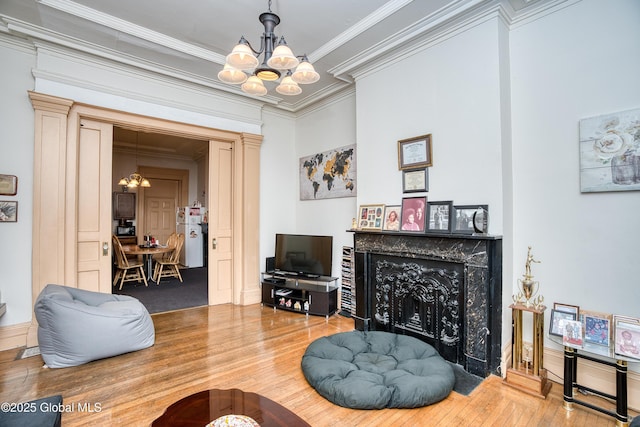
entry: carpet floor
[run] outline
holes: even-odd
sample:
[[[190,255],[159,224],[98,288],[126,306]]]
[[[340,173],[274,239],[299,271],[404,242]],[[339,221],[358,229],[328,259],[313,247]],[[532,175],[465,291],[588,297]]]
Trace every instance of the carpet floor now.
[[[183,284],[176,278],[163,278],[158,286],[153,280],[148,282],[148,287],[134,282],[125,283],[122,290],[114,289],[113,293],[132,296],[142,302],[150,314],[208,305],[207,274],[207,267],[197,268],[181,269],[180,271],[183,278]]]

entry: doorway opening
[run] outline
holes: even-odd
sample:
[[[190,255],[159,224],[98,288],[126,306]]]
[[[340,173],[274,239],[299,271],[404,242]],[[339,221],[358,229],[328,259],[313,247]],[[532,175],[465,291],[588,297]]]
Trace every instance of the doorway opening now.
[[[113,293],[133,296],[141,301],[150,313],[155,313],[208,305],[208,268],[206,256],[207,226],[206,209],[207,205],[209,166],[209,142],[205,141],[114,126],[113,131],[113,167],[114,194],[127,192],[136,194],[135,215],[123,224],[121,219],[113,218],[114,235],[119,230],[127,230],[130,236],[118,236],[135,245],[145,245],[145,236],[152,236],[159,246],[166,245],[171,234],[185,232],[178,215],[178,210],[197,205],[202,207],[202,214],[196,224],[191,227],[191,236],[185,236],[185,244],[181,251],[179,270],[182,282],[176,277],[162,277],[158,282],[153,276],[154,265],[163,255],[134,256],[134,261],[142,262],[145,267],[148,286],[141,282],[125,282],[120,290],[118,285],[114,286]],[[134,172],[140,173],[152,186],[131,188],[117,185],[120,178]]]

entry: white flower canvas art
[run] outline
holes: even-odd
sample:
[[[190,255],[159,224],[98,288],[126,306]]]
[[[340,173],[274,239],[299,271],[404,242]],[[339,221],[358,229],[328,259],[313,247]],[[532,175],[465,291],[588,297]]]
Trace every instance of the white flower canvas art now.
[[[580,179],[582,192],[594,192],[640,190],[640,109],[634,109],[580,120]]]

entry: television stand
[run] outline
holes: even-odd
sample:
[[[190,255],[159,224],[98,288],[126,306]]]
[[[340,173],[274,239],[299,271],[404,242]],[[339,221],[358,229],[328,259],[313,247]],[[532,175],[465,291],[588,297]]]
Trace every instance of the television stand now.
[[[327,319],[337,311],[338,278],[325,276],[310,277],[306,276],[293,276],[280,273],[261,273],[262,295],[262,304],[274,308],[274,311],[278,309],[314,315],[322,315]]]

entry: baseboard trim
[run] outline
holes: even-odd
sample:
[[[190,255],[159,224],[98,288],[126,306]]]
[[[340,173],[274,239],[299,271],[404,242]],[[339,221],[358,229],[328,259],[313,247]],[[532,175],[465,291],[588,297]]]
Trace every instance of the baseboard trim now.
[[[27,337],[29,328],[32,323],[29,322],[7,326],[0,327],[0,351],[8,350],[21,347],[25,347],[27,344]]]

